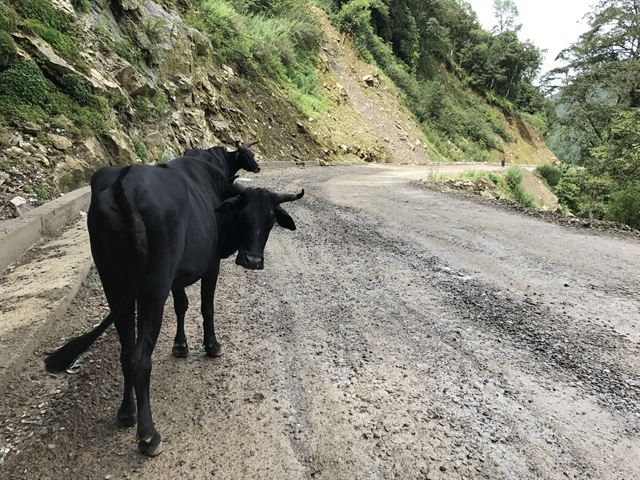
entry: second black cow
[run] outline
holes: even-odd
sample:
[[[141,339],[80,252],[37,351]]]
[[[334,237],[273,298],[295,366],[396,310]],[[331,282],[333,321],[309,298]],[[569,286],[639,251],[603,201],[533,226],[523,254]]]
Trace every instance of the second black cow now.
[[[93,330],[70,341],[45,359],[47,371],[62,372],[101,335],[111,323],[115,323],[121,345],[120,359],[124,378],[124,395],[117,417],[121,425],[132,426],[138,423],[138,449],[149,456],[160,454],[162,442],[152,420],[149,396],[151,358],[160,330],[165,302],[170,292],[174,290],[180,333],[187,304],[175,292],[202,279],[202,311],[205,349],[209,355],[215,355],[221,350],[214,331],[214,294],[221,260],[237,252],[236,263],[248,269],[262,269],[264,265],[264,248],[274,223],[294,231],[296,224],[280,204],[302,198],[304,190],[297,194],[277,194],[261,188],[240,188],[231,184],[225,174],[209,161],[191,157],[183,157],[158,167],[136,165],[122,169],[114,180],[112,169],[99,170],[92,178],[92,195],[88,218],[92,253],[110,308],[110,314]],[[173,349],[183,347],[179,337]]]

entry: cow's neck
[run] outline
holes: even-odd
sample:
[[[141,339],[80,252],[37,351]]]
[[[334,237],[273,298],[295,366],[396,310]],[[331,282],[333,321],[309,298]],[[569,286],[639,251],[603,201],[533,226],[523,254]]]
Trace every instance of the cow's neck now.
[[[220,241],[220,256],[223,258],[227,258],[237,251],[239,247],[240,233],[239,223],[234,215],[219,215],[217,223],[218,227],[218,237]]]
[[[231,152],[227,160],[227,177],[229,178],[235,175],[241,169],[240,160],[240,156],[238,152]]]

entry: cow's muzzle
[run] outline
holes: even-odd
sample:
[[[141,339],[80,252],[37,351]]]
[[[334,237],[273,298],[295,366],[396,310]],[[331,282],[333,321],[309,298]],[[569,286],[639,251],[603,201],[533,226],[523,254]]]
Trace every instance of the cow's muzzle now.
[[[244,252],[239,252],[236,258],[236,264],[248,269],[255,270],[260,270],[264,269],[264,259],[262,255],[258,255]]]
[[[261,170],[262,169],[258,166],[255,166],[253,169],[253,173],[259,173]]]

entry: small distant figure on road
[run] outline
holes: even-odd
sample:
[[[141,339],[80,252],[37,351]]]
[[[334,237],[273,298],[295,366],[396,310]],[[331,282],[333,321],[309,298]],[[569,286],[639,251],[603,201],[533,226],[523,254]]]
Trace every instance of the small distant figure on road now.
[[[501,161],[501,165],[504,169],[506,163],[505,159],[502,159]]]

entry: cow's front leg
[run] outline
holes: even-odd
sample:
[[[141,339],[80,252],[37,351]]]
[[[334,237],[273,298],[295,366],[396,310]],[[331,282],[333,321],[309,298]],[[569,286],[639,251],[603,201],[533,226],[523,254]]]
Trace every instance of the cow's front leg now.
[[[154,427],[150,405],[150,377],[152,365],[151,358],[161,327],[164,303],[168,294],[168,288],[165,295],[150,294],[138,297],[138,333],[135,346],[131,360],[131,369],[137,402],[138,416],[138,447],[141,452],[149,456],[155,456],[162,452],[162,444],[161,437]]]
[[[173,288],[172,292],[174,304],[174,308],[177,318],[177,330],[172,350],[172,354],[176,357],[181,358],[187,357],[189,353],[189,349],[184,329],[185,314],[188,308],[188,300],[184,288]]]
[[[204,276],[201,281],[201,311],[203,319],[203,330],[204,334],[203,343],[206,354],[211,357],[215,357],[221,355],[221,347],[216,338],[214,326],[214,301],[215,291],[219,270],[220,264],[218,260],[211,271]]]

